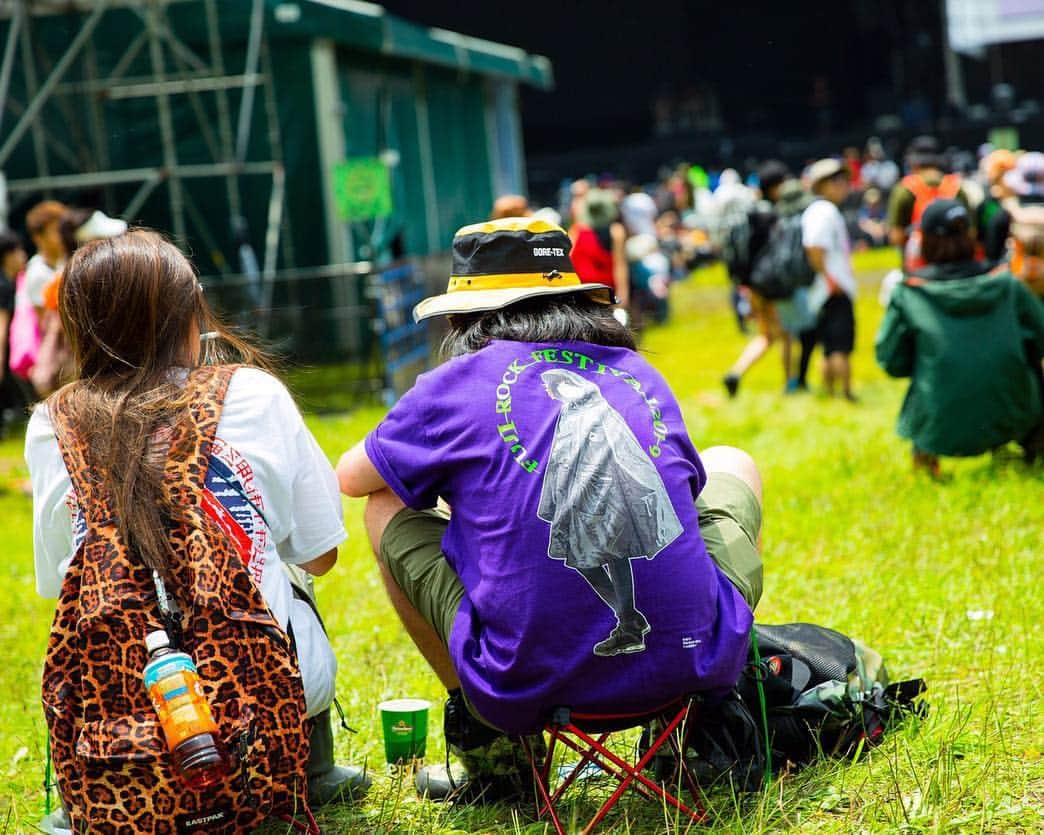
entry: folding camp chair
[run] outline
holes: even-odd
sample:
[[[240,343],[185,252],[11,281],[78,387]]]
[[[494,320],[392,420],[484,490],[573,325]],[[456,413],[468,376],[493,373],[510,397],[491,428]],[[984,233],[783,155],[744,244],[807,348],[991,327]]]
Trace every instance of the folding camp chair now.
[[[695,822],[702,822],[706,814],[698,798],[698,789],[694,776],[685,762],[682,740],[685,724],[697,714],[693,698],[684,698],[647,714],[603,716],[573,712],[566,708],[556,709],[545,731],[548,735],[547,752],[543,762],[537,762],[531,744],[523,737],[522,743],[534,775],[537,793],[537,818],[549,816],[558,835],[566,835],[555,806],[566,791],[592,763],[620,783],[582,831],[584,835],[592,833],[628,788],[649,799],[657,799],[674,807]],[[658,783],[643,772],[665,744],[669,746],[679,767],[682,780],[692,797],[692,806],[687,806],[671,793],[671,786]],[[633,764],[609,749],[607,743],[613,733],[649,724],[662,730],[654,737],[650,735],[648,748],[639,752],[638,760]],[[579,761],[553,789],[550,782],[554,754],[558,743],[581,755]]]

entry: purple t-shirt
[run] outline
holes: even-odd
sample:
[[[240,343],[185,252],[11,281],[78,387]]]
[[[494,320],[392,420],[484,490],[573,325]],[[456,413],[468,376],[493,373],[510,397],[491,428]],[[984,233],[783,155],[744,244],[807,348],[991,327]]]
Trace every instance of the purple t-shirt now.
[[[556,706],[609,715],[645,712],[692,691],[719,691],[736,683],[746,655],[752,615],[742,597],[709,557],[699,531],[695,500],[707,477],[665,380],[636,352],[578,342],[547,344],[496,341],[476,353],[456,358],[423,375],[366,440],[366,453],[382,477],[410,508],[432,508],[441,495],[453,510],[442,548],[466,589],[449,641],[450,654],[469,702],[486,721],[510,733],[531,733],[542,727]]]

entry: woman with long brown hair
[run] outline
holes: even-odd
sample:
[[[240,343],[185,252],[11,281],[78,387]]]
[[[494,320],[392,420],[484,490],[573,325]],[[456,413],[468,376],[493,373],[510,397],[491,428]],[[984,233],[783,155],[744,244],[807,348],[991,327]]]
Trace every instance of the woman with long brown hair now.
[[[201,504],[232,543],[270,611],[296,647],[308,716],[316,718],[309,764],[309,795],[313,805],[360,795],[369,780],[357,770],[335,767],[329,715],[337,664],[312,600],[307,575],[323,575],[335,565],[338,545],[346,536],[336,479],[329,462],[306,427],[293,400],[260,350],[225,328],[210,310],[192,265],[175,246],[156,233],[141,229],[81,246],[67,264],[59,292],[59,311],[75,360],[75,378],[34,411],[27,430],[26,457],[33,484],[35,561],[38,593],[46,597],[61,597],[67,571],[97,511],[77,494],[62,454],[66,428],[90,454],[92,480],[104,488],[120,539],[128,553],[165,581],[174,600],[180,599],[174,568],[194,557],[178,551],[171,533],[186,517],[176,498],[187,486],[172,484],[168,457],[171,441],[199,407],[198,388],[187,384],[199,366],[234,363],[208,458]],[[292,584],[290,567],[305,581]]]

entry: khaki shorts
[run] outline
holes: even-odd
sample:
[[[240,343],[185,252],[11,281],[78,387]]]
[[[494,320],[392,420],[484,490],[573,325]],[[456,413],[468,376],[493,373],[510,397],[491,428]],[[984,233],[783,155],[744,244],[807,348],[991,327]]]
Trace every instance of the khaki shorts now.
[[[415,511],[407,508],[396,514],[386,527],[381,542],[381,559],[410,602],[446,645],[464,593],[463,585],[441,551],[441,544],[449,519],[448,513],[438,510]],[[699,514],[700,530],[710,555],[725,575],[737,587],[752,610],[757,605],[763,590],[762,562],[756,546],[761,524],[761,508],[753,492],[742,480],[729,474],[716,472],[709,474],[707,483],[696,503]]]

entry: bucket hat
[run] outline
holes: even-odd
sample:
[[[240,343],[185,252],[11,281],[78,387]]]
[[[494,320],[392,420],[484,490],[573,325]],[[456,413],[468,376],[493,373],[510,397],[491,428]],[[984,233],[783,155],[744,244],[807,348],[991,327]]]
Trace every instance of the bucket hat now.
[[[814,190],[820,182],[831,178],[843,173],[847,175],[848,170],[841,161],[833,158],[824,158],[814,163],[807,169],[805,177],[810,188]]]
[[[610,304],[614,302],[612,290],[605,284],[581,283],[569,256],[571,241],[563,229],[541,218],[523,217],[499,219],[466,226],[458,230],[453,239],[452,270],[446,293],[422,300],[413,310],[414,320],[419,321],[440,315],[458,314],[496,310],[520,301],[546,295],[586,293],[599,303]]]
[[[1028,152],[1020,155],[1014,168],[1005,174],[1003,180],[1004,184],[1020,197],[1029,197],[1038,198],[1044,196],[1044,154],[1037,152]]]

